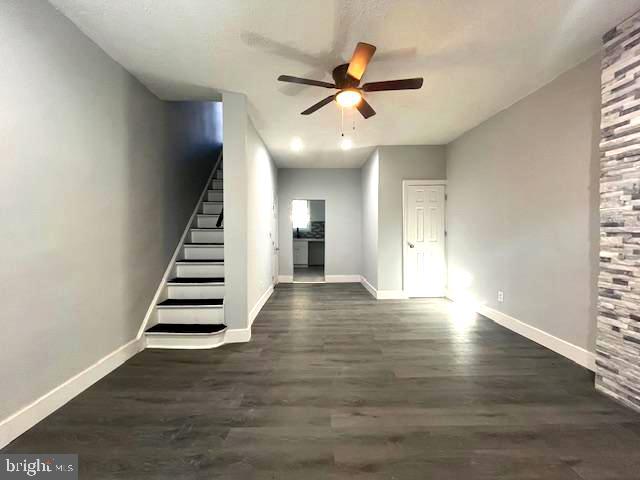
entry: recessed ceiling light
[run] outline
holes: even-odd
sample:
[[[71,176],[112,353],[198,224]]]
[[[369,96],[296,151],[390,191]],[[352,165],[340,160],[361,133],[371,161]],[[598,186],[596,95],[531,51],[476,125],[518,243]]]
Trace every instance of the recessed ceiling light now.
[[[302,141],[299,137],[295,137],[291,140],[290,145],[291,151],[298,152],[302,150],[304,146]]]
[[[340,148],[343,150],[349,150],[352,148],[353,144],[351,139],[347,137],[344,137],[340,143]]]
[[[353,89],[347,89],[337,93],[336,100],[339,105],[346,108],[352,107],[356,105],[361,101],[362,97],[361,93],[357,90]]]

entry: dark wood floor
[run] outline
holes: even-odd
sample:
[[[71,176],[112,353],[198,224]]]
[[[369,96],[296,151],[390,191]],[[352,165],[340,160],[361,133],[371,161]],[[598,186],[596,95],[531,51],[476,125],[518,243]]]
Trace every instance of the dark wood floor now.
[[[281,285],[256,320],[252,342],[208,351],[145,350],[10,445],[5,452],[79,453],[82,479],[373,479],[461,479],[628,480],[640,478],[640,417],[595,392],[590,372],[484,318],[457,311],[449,302],[438,300],[374,301],[360,285],[351,284]]]

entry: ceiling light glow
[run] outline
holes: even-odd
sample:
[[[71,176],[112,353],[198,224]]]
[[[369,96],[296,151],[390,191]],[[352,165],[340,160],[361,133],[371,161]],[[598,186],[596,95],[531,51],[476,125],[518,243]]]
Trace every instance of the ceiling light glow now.
[[[362,96],[359,91],[351,89],[346,89],[348,90],[343,90],[337,94],[336,99],[337,103],[342,107],[348,108],[356,105],[361,102]]]
[[[347,137],[345,137],[341,140],[340,144],[340,148],[345,151],[348,150],[349,150],[352,148],[353,144],[351,139]]]
[[[294,137],[291,141],[290,143],[290,147],[292,151],[296,152],[300,152],[303,148],[304,146],[302,141],[300,137]]]

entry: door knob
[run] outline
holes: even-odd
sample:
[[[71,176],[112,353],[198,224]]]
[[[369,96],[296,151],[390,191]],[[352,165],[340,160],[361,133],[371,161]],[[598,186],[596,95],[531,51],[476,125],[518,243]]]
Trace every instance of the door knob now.
[[[407,242],[410,248],[414,248],[415,245],[412,243],[411,242]]]

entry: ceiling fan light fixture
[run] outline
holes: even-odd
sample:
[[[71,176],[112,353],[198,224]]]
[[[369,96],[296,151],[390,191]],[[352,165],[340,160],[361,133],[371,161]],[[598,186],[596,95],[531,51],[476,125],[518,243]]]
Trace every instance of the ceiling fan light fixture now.
[[[304,146],[304,145],[300,137],[293,137],[290,143],[290,149],[295,152],[299,152],[303,150]]]
[[[362,99],[362,95],[358,90],[354,89],[346,89],[339,92],[336,96],[336,101],[341,107],[348,108],[355,106],[360,103]]]
[[[340,148],[344,151],[350,150],[352,148],[353,144],[352,140],[350,138],[346,137],[345,137],[341,140],[340,144]]]

